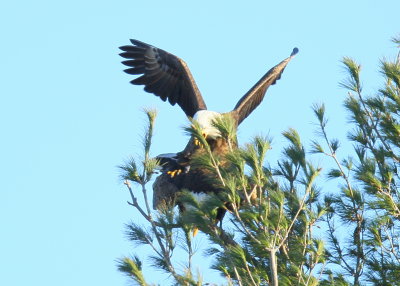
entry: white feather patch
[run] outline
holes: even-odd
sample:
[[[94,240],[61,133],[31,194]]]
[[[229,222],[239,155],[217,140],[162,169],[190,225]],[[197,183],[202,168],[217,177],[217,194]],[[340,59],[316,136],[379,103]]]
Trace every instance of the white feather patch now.
[[[204,133],[212,138],[216,138],[216,137],[220,136],[219,131],[212,125],[212,121],[221,116],[221,114],[217,112],[206,110],[201,110],[197,112],[196,113],[193,118],[195,120],[199,123]]]
[[[191,192],[190,193],[198,204],[200,205],[205,201],[211,197],[211,196],[205,193],[199,192],[201,193],[197,193]],[[183,203],[184,208],[187,210],[195,210],[195,209],[192,205],[185,203]]]
[[[161,154],[157,156],[157,158],[164,159],[177,160],[176,155],[177,157],[177,153],[163,153],[165,154]],[[158,166],[154,169],[157,171],[161,171],[163,168],[162,166]]]
[[[166,158],[171,159],[175,157],[176,157],[177,154],[175,153],[164,153],[166,154],[161,154],[156,157],[162,158]]]

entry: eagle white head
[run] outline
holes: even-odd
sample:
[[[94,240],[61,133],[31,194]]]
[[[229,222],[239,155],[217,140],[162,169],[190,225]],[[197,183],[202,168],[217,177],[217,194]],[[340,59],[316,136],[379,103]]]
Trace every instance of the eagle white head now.
[[[197,121],[202,129],[202,132],[208,137],[210,137],[214,139],[221,135],[220,134],[218,130],[212,125],[212,121],[222,116],[222,114],[217,112],[206,110],[200,110],[195,113],[193,119]]]

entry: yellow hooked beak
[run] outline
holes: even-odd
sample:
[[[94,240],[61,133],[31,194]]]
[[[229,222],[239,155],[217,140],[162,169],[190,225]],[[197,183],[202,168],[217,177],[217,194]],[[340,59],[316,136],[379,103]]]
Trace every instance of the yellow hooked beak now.
[[[194,138],[194,144],[197,146],[202,147],[202,145],[200,141],[196,138]],[[204,132],[203,131],[202,136],[205,138],[207,138],[207,134]]]

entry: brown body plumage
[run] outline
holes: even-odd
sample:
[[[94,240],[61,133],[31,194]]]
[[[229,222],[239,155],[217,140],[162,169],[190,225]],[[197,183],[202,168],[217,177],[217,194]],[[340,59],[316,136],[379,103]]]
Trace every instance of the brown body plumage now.
[[[156,209],[164,205],[171,206],[178,205],[180,212],[185,211],[185,205],[179,201],[179,196],[182,190],[190,190],[191,194],[213,193],[217,195],[223,191],[223,187],[215,171],[204,168],[192,164],[192,159],[198,156],[204,155],[205,149],[198,144],[194,144],[193,139],[191,139],[184,150],[177,154],[177,158],[178,166],[174,164],[170,165],[165,161],[162,172],[156,179],[153,185],[153,208]],[[207,143],[215,156],[221,157],[220,163],[220,167],[225,168],[227,163],[223,158],[226,153],[233,148],[237,148],[235,144],[228,145],[227,141],[221,137],[213,139],[208,139]],[[229,205],[224,207],[218,208],[217,212],[216,221],[221,221]],[[179,174],[172,175],[168,173],[168,169],[180,170]]]

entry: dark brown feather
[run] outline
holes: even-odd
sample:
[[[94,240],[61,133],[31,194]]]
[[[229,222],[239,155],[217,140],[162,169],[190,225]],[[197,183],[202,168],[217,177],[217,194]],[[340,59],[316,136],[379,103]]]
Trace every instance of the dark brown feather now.
[[[126,72],[126,73],[134,75],[141,74],[145,72],[145,67],[143,66],[136,66],[136,67],[123,70]]]
[[[212,193],[217,194],[223,191],[222,186],[215,172],[209,170],[192,164],[192,159],[195,157],[205,153],[207,150],[195,144],[194,138],[192,137],[186,146],[184,150],[176,154],[173,161],[169,162],[166,160],[163,165],[162,170],[162,174],[158,176],[153,186],[153,206],[155,209],[165,204],[178,203],[177,197],[184,189],[194,193]],[[221,167],[227,167],[228,162],[222,158],[230,149],[228,144],[221,136],[215,139],[207,138],[207,141],[212,152],[217,156],[221,157]],[[183,172],[177,175],[172,177],[168,175],[168,171],[171,171],[179,169]],[[222,218],[223,214],[222,212],[218,218],[218,219]],[[235,144],[231,147],[236,148]],[[158,158],[162,162],[162,158]]]
[[[272,85],[276,83],[276,81],[280,79],[283,72],[285,68],[291,59],[296,55],[299,49],[295,48],[290,56],[272,68],[239,100],[231,114],[237,119],[238,126],[260,103],[263,99],[268,88]]]
[[[132,85],[145,85],[145,91],[153,93],[164,101],[168,100],[173,105],[178,104],[188,117],[193,117],[196,112],[207,108],[189,69],[184,61],[177,57],[167,52],[137,40],[131,40],[132,45],[126,45],[119,48],[124,52],[119,55],[129,60],[121,62],[131,68],[125,70],[126,73],[141,76],[131,81]]]

